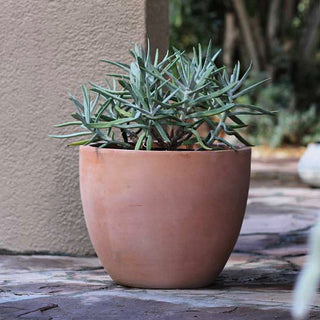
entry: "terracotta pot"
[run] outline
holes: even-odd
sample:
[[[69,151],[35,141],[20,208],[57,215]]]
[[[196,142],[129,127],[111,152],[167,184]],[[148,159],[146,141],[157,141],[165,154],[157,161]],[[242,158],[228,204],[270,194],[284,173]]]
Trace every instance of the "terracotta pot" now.
[[[106,270],[115,282],[122,285],[149,288],[189,288],[202,287],[211,284],[223,268],[230,255],[239,234],[246,206],[250,174],[251,148],[244,148],[236,152],[231,150],[215,151],[142,151],[107,149],[100,149],[90,146],[81,146],[80,151],[80,185],[84,214],[90,237],[97,254]]]

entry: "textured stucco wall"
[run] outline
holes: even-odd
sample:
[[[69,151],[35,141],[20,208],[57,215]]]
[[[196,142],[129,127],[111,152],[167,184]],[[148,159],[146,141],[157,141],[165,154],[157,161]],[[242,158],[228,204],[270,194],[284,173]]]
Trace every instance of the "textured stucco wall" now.
[[[81,208],[78,181],[78,149],[66,147],[66,141],[53,140],[46,136],[50,133],[57,133],[52,126],[67,119],[73,108],[66,95],[67,90],[77,95],[81,84],[91,80],[99,82],[107,71],[107,66],[98,62],[100,58],[127,59],[129,43],[144,43],[147,33],[157,47],[166,48],[168,40],[167,0],[137,0],[94,0],[90,1],[78,0],[27,0],[21,1],[9,0],[1,2],[0,19],[0,101],[1,114],[0,137],[0,249],[18,252],[33,251],[41,251],[77,254],[92,254],[93,250],[88,239]],[[148,18],[148,13],[154,15],[154,19]]]

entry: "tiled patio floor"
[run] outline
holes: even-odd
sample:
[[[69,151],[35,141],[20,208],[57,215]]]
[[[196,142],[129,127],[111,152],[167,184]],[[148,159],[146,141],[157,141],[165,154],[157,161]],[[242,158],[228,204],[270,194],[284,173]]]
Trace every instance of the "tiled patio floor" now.
[[[290,169],[284,180],[278,175],[271,175],[268,181],[263,177],[262,170],[269,171],[259,163],[253,167],[258,180],[253,181],[245,220],[237,245],[225,269],[214,284],[210,287],[196,290],[151,290],[127,288],[116,285],[103,270],[97,258],[50,256],[0,255],[0,320],[22,319],[89,320],[130,319],[134,320],[153,319],[212,319],[216,320],[233,319],[256,320],[291,319],[290,314],[293,284],[299,269],[305,260],[307,252],[306,237],[320,210],[320,189],[309,189],[299,184],[297,179],[287,179],[290,174],[294,176],[294,170],[290,171],[293,165],[285,167]],[[320,319],[320,295],[318,294],[309,319]]]

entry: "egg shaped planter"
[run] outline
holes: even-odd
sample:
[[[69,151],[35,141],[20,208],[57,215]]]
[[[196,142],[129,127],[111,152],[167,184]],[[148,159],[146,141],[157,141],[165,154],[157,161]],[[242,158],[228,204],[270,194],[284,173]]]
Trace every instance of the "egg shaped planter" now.
[[[92,146],[80,146],[80,182],[82,202],[86,223],[92,243],[101,262],[114,281],[122,285],[145,288],[193,288],[206,286],[212,283],[226,264],[239,234],[243,219],[247,200],[250,175],[251,149],[246,147],[236,151],[229,150],[215,151],[142,151],[97,148]]]

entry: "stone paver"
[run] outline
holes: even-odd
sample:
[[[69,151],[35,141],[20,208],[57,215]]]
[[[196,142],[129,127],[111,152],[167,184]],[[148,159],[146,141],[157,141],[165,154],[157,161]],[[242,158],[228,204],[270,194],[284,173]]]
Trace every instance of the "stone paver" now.
[[[298,166],[298,159],[280,159],[262,160],[256,159],[252,164],[252,174],[256,177],[264,177],[281,176],[279,175],[286,176],[290,175],[292,176],[296,175],[297,170]]]
[[[287,158],[277,157],[272,158],[260,158],[256,159],[252,162],[251,173],[252,179],[253,177],[252,185],[257,185],[261,187],[263,185],[267,187],[274,187],[278,186],[283,187],[297,187],[302,185],[298,176],[297,171],[298,166],[299,158],[295,157]]]
[[[237,245],[223,272],[210,287],[194,290],[152,290],[122,287],[115,284],[105,272],[96,257],[82,257],[7,255],[0,256],[0,320],[23,319],[53,319],[58,320],[81,319],[158,319],[243,319],[250,320],[291,319],[290,314],[293,284],[300,268],[306,260],[308,233],[320,212],[320,189],[309,189],[300,184],[281,187],[281,183],[271,188],[254,180],[250,192],[246,216]],[[317,294],[309,319],[320,319],[320,294]]]

